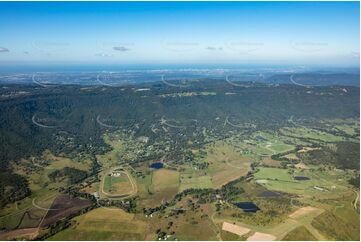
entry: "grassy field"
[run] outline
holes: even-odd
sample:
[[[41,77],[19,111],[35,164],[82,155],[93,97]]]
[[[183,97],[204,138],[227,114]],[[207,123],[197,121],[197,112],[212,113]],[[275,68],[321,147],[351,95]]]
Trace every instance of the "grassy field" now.
[[[144,177],[135,177],[138,188],[138,192],[137,195],[141,198],[143,199],[149,197],[151,190],[150,192],[150,187],[152,183],[152,173],[150,172],[146,174],[145,173]]]
[[[332,120],[326,120],[321,123],[326,123],[328,126],[337,130],[339,130],[349,135],[359,135],[360,125],[360,120],[356,119],[336,119]]]
[[[160,192],[166,189],[171,188],[178,188],[179,186],[179,172],[171,170],[165,169],[158,169],[160,170],[155,170],[153,173],[152,183],[153,191],[156,192]]]
[[[99,161],[101,162],[102,166],[109,168],[110,167],[118,165],[118,162],[120,158],[120,151],[121,153],[124,149],[124,142],[120,140],[110,139],[109,136],[105,135],[103,136],[105,143],[109,144],[112,148],[112,150],[103,155],[98,155],[96,156]]]
[[[105,177],[104,182],[104,191],[108,193],[115,194],[125,194],[130,193],[134,190],[133,189],[132,185],[128,178],[128,176],[124,173],[120,173],[122,174],[118,177],[110,176],[109,175]]]
[[[71,221],[75,221],[72,226],[62,231],[49,239],[50,240],[92,240],[90,241],[99,240],[142,240],[146,239],[147,233],[147,225],[145,222],[138,219],[132,214],[127,213],[119,209],[112,209],[98,208],[76,218]]]
[[[210,204],[204,204],[200,205],[199,209],[191,210],[189,206],[189,201],[192,200],[191,197],[185,197],[177,203],[176,207],[182,207],[187,210],[185,212],[178,215],[174,215],[174,210],[170,207],[161,213],[153,214],[152,218],[147,217],[151,227],[155,230],[159,229],[164,232],[169,236],[168,240],[189,240],[193,241],[212,240],[218,240],[217,234],[218,230],[210,218],[213,210]]]
[[[206,159],[209,164],[208,168],[204,172],[205,175],[209,175],[211,179],[213,188],[218,188],[227,183],[238,178],[247,174],[250,169],[251,159],[245,156],[238,152],[235,147],[231,145],[224,142],[217,142],[212,145],[207,146],[206,150],[207,154]]]
[[[252,133],[251,142],[254,144],[253,149],[254,152],[259,155],[271,155],[286,152],[294,149],[295,147],[294,146],[290,144],[286,144],[285,141],[289,141],[290,140],[286,138],[279,135],[275,133],[258,131],[253,134]]]
[[[27,177],[29,182],[29,186],[33,193],[40,195],[47,192],[51,189],[67,186],[67,180],[65,179],[59,182],[51,182],[48,176],[51,172],[67,167],[75,168],[81,170],[85,171],[89,171],[91,167],[91,162],[88,158],[82,161],[76,162],[68,158],[55,156],[48,151],[45,151],[42,156],[41,159],[49,161],[49,165],[42,165],[36,164],[38,170],[29,170],[28,165],[29,163],[33,163],[29,160],[23,160],[12,168],[19,174]]]
[[[311,234],[317,238],[322,238],[330,240],[359,240],[359,214],[355,210],[352,203],[356,196],[347,182],[350,176],[349,171],[345,171],[334,169],[328,169],[324,167],[308,165],[308,169],[284,169],[260,167],[258,172],[254,175],[256,180],[262,180],[267,181],[261,184],[268,189],[299,195],[297,200],[321,209],[325,210],[325,212],[312,217],[314,218],[303,224]],[[295,241],[301,238],[300,231],[296,230],[285,239],[293,238]],[[310,180],[302,181],[295,181],[292,177],[296,175],[310,177]]]
[[[46,169],[51,170],[60,169],[66,167],[70,167],[86,171],[90,169],[92,163],[90,159],[86,159],[79,161],[74,161],[68,158],[63,157],[59,157],[55,156],[48,151],[46,151],[45,153],[44,151],[43,157],[45,160],[49,160],[51,161],[49,165],[49,166],[46,167]]]
[[[285,241],[313,241],[317,240],[307,229],[305,226],[299,226],[286,235],[282,240]]]
[[[287,169],[272,168],[264,167],[260,167],[258,172],[255,174],[255,178],[257,179],[278,180],[288,182],[294,182],[291,175],[289,174]]]
[[[165,169],[160,169],[158,170],[154,170],[149,176],[144,179],[137,179],[140,183],[140,187],[141,195],[143,198],[142,204],[145,206],[156,206],[162,203],[171,199],[178,193],[179,189],[180,176],[179,172],[171,170]]]
[[[258,161],[265,157],[269,157],[273,155],[290,151],[295,149],[296,145],[309,145],[310,143],[305,141],[298,138],[288,137],[283,135],[278,131],[266,131],[258,131],[248,135],[244,137],[237,135],[226,139],[227,143],[234,147],[236,151],[246,157],[250,158],[255,161]]]
[[[324,237],[318,233],[318,231],[313,228],[311,224],[314,218],[321,214],[324,211],[320,209],[316,209],[301,215],[296,218],[286,218],[283,222],[275,224],[265,225],[255,225],[243,222],[239,219],[231,216],[226,216],[222,213],[214,217],[214,219],[219,226],[225,221],[231,223],[233,223],[244,228],[250,229],[253,232],[265,233],[270,235],[276,237],[276,240],[281,240],[288,234],[295,229],[300,226],[306,226],[309,231],[318,239],[324,239]],[[248,214],[251,216],[256,216],[256,214]]]
[[[261,160],[261,164],[262,164],[269,167],[280,167],[281,163],[281,161],[275,160],[270,157],[265,157]]]
[[[307,138],[316,140],[320,140],[324,142],[333,142],[344,141],[345,139],[344,137],[340,136],[338,136],[325,132],[314,129],[302,127],[299,127],[295,128],[282,128],[281,131],[282,134],[297,137]]]
[[[357,241],[360,240],[360,236],[359,223],[354,223],[349,220],[341,219],[330,212],[325,212],[317,217],[312,223],[313,227],[319,230],[321,234],[329,240],[339,240],[343,241],[348,240],[353,240]]]
[[[210,176],[200,176],[196,173],[182,173],[181,185],[180,186],[180,191],[183,191],[187,189],[194,188],[202,189],[207,188],[212,188],[212,181]]]
[[[347,180],[346,178],[349,176],[348,172],[331,170],[320,169],[315,167],[312,169],[290,169],[292,168],[284,169],[276,168],[260,167],[258,172],[254,174],[256,182],[257,180],[266,181],[262,184],[268,189],[311,197],[315,196],[322,197],[331,197],[345,191],[349,190]],[[309,180],[297,181],[292,176],[305,176],[311,179]]]

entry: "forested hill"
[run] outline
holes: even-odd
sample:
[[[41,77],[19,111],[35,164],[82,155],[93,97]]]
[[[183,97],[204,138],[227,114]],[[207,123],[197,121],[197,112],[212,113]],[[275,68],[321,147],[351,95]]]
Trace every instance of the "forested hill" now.
[[[85,152],[100,153],[108,149],[100,136],[107,130],[122,129],[136,136],[144,136],[149,137],[150,141],[158,139],[162,136],[162,125],[174,126],[173,132],[181,132],[182,136],[178,136],[173,141],[199,138],[204,127],[215,134],[222,134],[225,130],[235,128],[230,125],[226,126],[226,122],[245,129],[250,125],[259,128],[273,128],[288,124],[290,119],[311,120],[334,118],[359,117],[359,88],[355,87],[330,86],[320,87],[304,87],[295,85],[247,83],[241,85],[218,81],[201,80],[184,83],[151,83],[135,86],[112,87],[108,86],[56,86],[50,87],[7,85],[1,89],[0,106],[0,155],[2,170],[6,169],[8,161],[40,153],[45,149],[51,149],[54,153]],[[199,133],[199,137],[194,137],[195,133]]]

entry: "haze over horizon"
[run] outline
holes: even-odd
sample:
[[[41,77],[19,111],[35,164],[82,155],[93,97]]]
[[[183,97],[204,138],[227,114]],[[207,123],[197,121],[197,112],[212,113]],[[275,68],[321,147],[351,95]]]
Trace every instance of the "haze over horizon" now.
[[[55,65],[70,65],[74,64],[93,65],[215,65],[306,65],[359,67],[359,37],[360,33],[359,14],[359,2],[105,2],[0,2],[0,66]]]

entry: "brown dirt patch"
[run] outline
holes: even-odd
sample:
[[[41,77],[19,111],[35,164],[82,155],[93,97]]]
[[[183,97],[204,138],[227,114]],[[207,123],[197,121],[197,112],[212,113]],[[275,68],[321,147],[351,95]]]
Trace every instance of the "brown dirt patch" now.
[[[249,241],[272,241],[276,240],[276,237],[274,235],[263,233],[257,232],[251,236],[246,240]]]
[[[289,159],[290,160],[299,160],[299,156],[298,158],[297,155],[292,153],[290,154],[288,154],[282,157]]]
[[[73,198],[68,195],[64,194],[61,194],[54,200],[52,205],[49,210],[42,224],[40,225],[45,226],[46,226],[56,222],[57,221],[68,216],[77,212],[82,209],[88,207],[92,203],[88,200],[81,199],[77,198]]]
[[[250,229],[236,225],[227,222],[223,222],[222,229],[223,230],[236,234],[240,236],[242,236],[250,232]]]
[[[288,216],[291,218],[295,219],[305,215],[312,212],[319,210],[319,209],[309,206],[305,207],[300,208]]]
[[[281,163],[280,161],[274,160],[271,158],[267,157],[262,159],[262,164],[267,165],[265,166],[275,167],[279,167]]]
[[[19,229],[8,231],[1,231],[0,234],[0,240],[10,240],[19,239],[32,240],[36,238],[38,234],[39,230],[38,228],[26,228],[24,229]]]
[[[299,169],[309,169],[309,167],[305,164],[302,162],[299,163],[294,166]]]

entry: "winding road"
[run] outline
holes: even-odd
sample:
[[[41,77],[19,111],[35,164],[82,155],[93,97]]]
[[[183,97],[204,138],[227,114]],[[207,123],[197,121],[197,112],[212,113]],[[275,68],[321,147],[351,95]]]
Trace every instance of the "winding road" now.
[[[34,124],[38,126],[43,128],[47,128],[52,129],[57,128],[57,126],[50,126],[38,123],[36,120],[36,114],[34,114],[32,118],[33,125]]]
[[[352,191],[356,194],[356,197],[352,205],[353,205],[354,209],[357,210],[357,207],[359,199],[359,192],[355,190]]]

